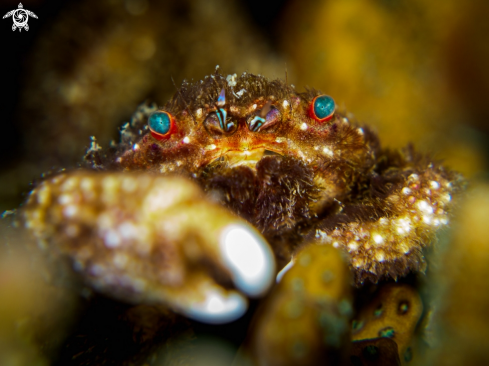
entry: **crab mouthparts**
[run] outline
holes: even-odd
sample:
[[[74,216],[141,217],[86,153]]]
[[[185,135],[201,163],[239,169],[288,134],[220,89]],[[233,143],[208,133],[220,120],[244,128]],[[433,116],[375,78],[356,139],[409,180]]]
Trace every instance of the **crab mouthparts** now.
[[[228,151],[223,157],[227,162],[231,168],[244,165],[254,169],[256,165],[264,156],[273,155],[281,155],[276,152],[262,148],[258,148],[251,150],[244,150],[236,151],[238,150]]]

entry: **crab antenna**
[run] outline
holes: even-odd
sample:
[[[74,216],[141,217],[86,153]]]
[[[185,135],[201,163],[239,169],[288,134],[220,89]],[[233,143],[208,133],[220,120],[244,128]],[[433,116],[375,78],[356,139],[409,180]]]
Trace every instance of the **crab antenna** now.
[[[290,97],[290,90],[288,82],[288,77],[287,66],[285,62],[285,80],[287,92],[289,99],[289,106],[291,113],[292,111],[292,101]]]
[[[226,102],[225,95],[225,88],[223,87],[218,97],[218,99],[216,105],[220,107],[224,106]]]
[[[188,104],[187,103],[180,90],[176,85],[174,80],[172,76],[171,75],[171,79],[173,84],[177,91],[184,103],[188,111],[188,112],[191,116],[193,120],[195,125],[197,125],[197,122],[190,109]]]
[[[271,107],[271,103],[272,102],[268,101],[261,110],[260,113],[260,117],[265,118],[269,111],[270,111]]]

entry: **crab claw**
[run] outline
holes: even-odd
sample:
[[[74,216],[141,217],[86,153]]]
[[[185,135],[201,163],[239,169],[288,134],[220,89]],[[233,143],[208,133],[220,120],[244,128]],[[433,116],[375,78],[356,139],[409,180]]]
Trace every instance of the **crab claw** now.
[[[58,253],[71,258],[74,268],[91,287],[107,295],[132,303],[164,303],[176,311],[203,322],[216,323],[228,322],[240,317],[247,310],[248,298],[263,295],[274,281],[275,265],[273,253],[266,241],[256,229],[224,208],[208,200],[200,188],[189,181],[178,177],[159,177],[148,174],[133,174],[80,172],[60,175],[43,182],[31,194],[24,210],[25,224],[51,253]]]

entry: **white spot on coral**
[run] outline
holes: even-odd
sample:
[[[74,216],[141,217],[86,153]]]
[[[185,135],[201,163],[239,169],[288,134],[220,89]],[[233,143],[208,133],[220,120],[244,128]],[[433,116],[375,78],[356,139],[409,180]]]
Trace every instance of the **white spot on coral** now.
[[[403,217],[405,218],[401,218],[396,221],[397,231],[397,233],[401,235],[405,235],[410,232],[411,228],[411,220],[407,217]]]
[[[385,260],[385,256],[383,251],[378,251],[375,255],[376,260],[379,262],[383,262]]]
[[[407,195],[411,194],[412,191],[410,191],[412,190],[406,187],[404,187],[401,192],[405,195]]]
[[[334,154],[333,152],[329,147],[325,146],[323,149],[323,152],[324,154],[330,156],[331,158]]]
[[[308,127],[306,123],[305,122],[301,124],[300,128],[302,131],[306,131]]]
[[[211,144],[209,145],[208,145],[204,148],[207,150],[211,151],[215,149],[216,149],[216,145],[215,144]]]
[[[128,177],[124,177],[122,181],[122,189],[127,193],[132,193],[137,187],[137,181],[135,178],[127,176]]]
[[[360,135],[364,135],[364,130],[362,128],[358,128],[357,130]]]
[[[316,229],[316,238],[320,238],[322,242],[331,243],[332,239],[331,237],[327,235],[324,231],[318,229],[317,231]]]
[[[94,181],[90,178],[83,178],[80,183],[80,186],[83,191],[88,194],[92,193],[94,188]]]
[[[284,100],[282,104],[283,106],[283,108],[287,108],[289,106],[289,102],[286,100]]]
[[[183,194],[175,189],[172,194],[168,194],[167,188],[163,187],[156,187],[148,193],[145,200],[143,204],[143,210],[147,212],[156,212],[161,211],[167,209],[173,205],[174,205],[181,196]]]
[[[253,110],[255,110],[257,108],[257,104],[253,104],[251,108]]]
[[[63,214],[66,218],[70,218],[75,216],[78,212],[78,206],[74,205],[67,205],[63,210]]]
[[[428,215],[423,215],[423,218],[422,219],[424,223],[428,224],[428,225],[432,223],[432,216]]]
[[[139,231],[137,225],[136,227],[133,223],[126,221],[120,225],[119,226],[119,232],[122,237],[127,240],[128,239],[136,239],[140,237]]]
[[[339,248],[340,244],[339,246],[339,242],[335,241],[336,242],[333,242],[332,246],[335,248]]]
[[[119,246],[121,242],[121,241],[120,237],[116,231],[112,230],[109,230],[105,233],[104,238],[104,243],[106,247],[110,248],[114,248]]]
[[[302,151],[300,150],[298,150],[297,153],[298,154],[300,158],[305,159],[306,159],[306,157]]]
[[[373,238],[374,242],[378,245],[382,244],[384,242],[384,238],[379,234],[373,234]]]
[[[69,194],[62,194],[62,195],[58,197],[58,203],[62,205],[67,205],[73,202],[73,195]]]
[[[350,252],[352,251],[356,251],[358,249],[359,245],[357,242],[351,241],[347,246]]]
[[[388,219],[383,217],[384,218],[379,219],[379,224],[382,225],[387,225],[389,221]]]
[[[439,183],[435,181],[431,181],[430,184],[431,189],[436,190],[440,188],[440,184]]]
[[[413,181],[417,181],[419,180],[419,176],[416,174],[411,174],[408,178],[408,180]]]
[[[355,258],[352,263],[355,268],[359,268],[359,267],[363,266],[364,262],[363,260],[359,258]]]
[[[424,200],[422,200],[417,202],[417,208],[422,212],[428,214],[433,214],[434,211],[432,206],[426,201]]]
[[[134,150],[132,151],[136,151],[140,149],[140,146],[136,143],[134,144],[132,149]]]
[[[442,195],[440,198],[442,201],[446,203],[451,201],[451,195],[447,193],[447,194]]]
[[[195,112],[195,114],[197,118],[201,118],[203,114],[203,112],[202,108],[198,108]]]
[[[286,138],[282,137],[277,137],[275,140],[275,142],[280,143],[282,143],[286,141]]]
[[[188,136],[185,136],[184,140],[183,138],[183,143],[187,144],[191,141],[190,140]]]
[[[74,189],[78,186],[79,182],[79,179],[76,177],[70,177],[63,183],[62,187],[60,187],[62,191],[69,191]]]

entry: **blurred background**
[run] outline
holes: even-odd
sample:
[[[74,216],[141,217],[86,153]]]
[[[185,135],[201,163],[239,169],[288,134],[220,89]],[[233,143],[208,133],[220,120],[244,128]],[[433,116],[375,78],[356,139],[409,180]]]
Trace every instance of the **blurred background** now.
[[[146,0],[24,0],[24,8],[33,11],[39,19],[29,18],[29,31],[12,31],[12,18],[1,19],[0,28],[2,51],[2,133],[0,177],[0,210],[15,208],[21,203],[30,183],[51,168],[74,166],[84,153],[93,135],[103,147],[118,139],[118,127],[128,120],[138,105],[146,100],[162,105],[176,91],[171,79],[178,85],[185,79],[199,80],[219,66],[223,74],[250,72],[283,79],[287,71],[289,81],[300,91],[306,86],[314,87],[334,97],[338,105],[352,113],[360,123],[370,124],[379,134],[384,146],[399,147],[411,142],[421,151],[429,153],[470,178],[483,178],[487,172],[489,120],[489,41],[489,3],[483,0],[462,2],[454,0],[425,1],[419,0],[241,0],[237,1],[207,0],[154,1]],[[2,0],[0,7],[2,15],[18,7],[18,1]]]
[[[149,101],[162,105],[175,91],[172,78],[177,86],[185,79],[198,81],[214,71],[217,64],[223,74],[250,72],[273,78],[286,78],[300,90],[309,85],[332,96],[340,107],[352,113],[360,123],[369,125],[380,135],[383,146],[396,148],[412,143],[421,151],[432,155],[468,178],[469,188],[452,226],[454,232],[439,274],[433,281],[434,288],[451,289],[438,297],[446,310],[438,321],[445,336],[440,353],[433,356],[440,365],[487,364],[488,312],[489,241],[486,233],[489,214],[488,164],[489,160],[489,2],[484,0],[267,0],[183,0],[161,1],[139,0],[23,0],[22,5],[39,17],[28,19],[29,31],[12,31],[12,17],[0,20],[1,76],[0,212],[18,207],[30,189],[30,184],[51,169],[77,166],[94,135],[102,147],[119,138],[118,127],[128,121],[140,102]],[[54,350],[62,342],[76,295],[72,291],[60,292],[42,283],[39,274],[46,272],[41,262],[25,273],[22,260],[34,254],[19,252],[10,259],[1,251],[0,296],[14,299],[0,309],[0,341],[20,332],[29,335],[20,339],[49,339]],[[32,311],[40,318],[49,319],[45,314],[60,314],[41,327],[25,320],[25,314]],[[1,16],[18,7],[18,0],[1,0],[0,7]],[[37,356],[19,345],[19,353],[28,361],[15,363],[32,365]],[[27,238],[14,236],[3,248],[6,252]],[[467,355],[472,355],[477,362],[467,363]]]

